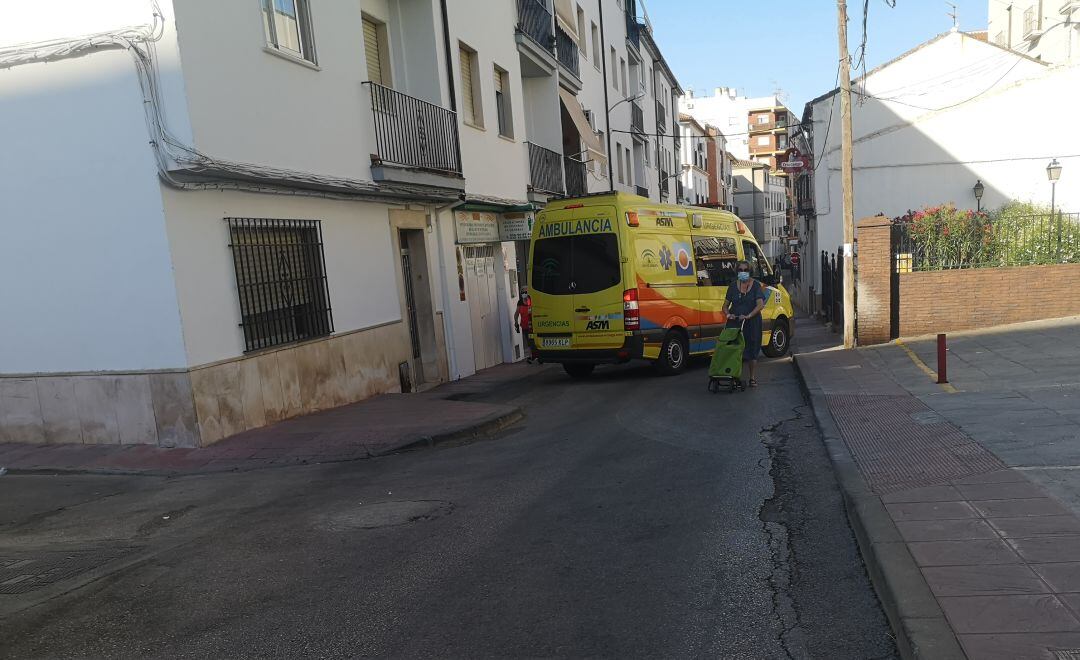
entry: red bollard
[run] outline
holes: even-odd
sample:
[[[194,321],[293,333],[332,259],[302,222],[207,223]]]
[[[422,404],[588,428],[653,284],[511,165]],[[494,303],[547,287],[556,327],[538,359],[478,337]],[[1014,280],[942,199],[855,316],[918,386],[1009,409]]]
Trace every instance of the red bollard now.
[[[937,384],[943,384],[948,383],[947,374],[946,341],[946,334],[941,333],[937,335],[937,371],[938,377]]]

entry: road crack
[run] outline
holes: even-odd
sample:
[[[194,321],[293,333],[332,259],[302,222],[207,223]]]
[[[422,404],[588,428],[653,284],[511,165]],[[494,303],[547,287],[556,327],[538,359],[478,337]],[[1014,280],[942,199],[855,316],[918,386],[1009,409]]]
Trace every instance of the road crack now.
[[[801,525],[789,510],[790,499],[792,495],[792,473],[786,449],[789,435],[784,426],[789,423],[800,423],[803,418],[802,405],[792,409],[793,415],[761,429],[759,435],[769,454],[768,460],[769,474],[773,481],[773,495],[762,502],[758,514],[769,550],[770,571],[766,581],[771,597],[771,611],[779,630],[777,639],[787,658],[792,660],[809,657],[805,635],[802,629],[800,608],[791,594],[791,587],[797,576],[797,564],[792,543],[792,536]]]

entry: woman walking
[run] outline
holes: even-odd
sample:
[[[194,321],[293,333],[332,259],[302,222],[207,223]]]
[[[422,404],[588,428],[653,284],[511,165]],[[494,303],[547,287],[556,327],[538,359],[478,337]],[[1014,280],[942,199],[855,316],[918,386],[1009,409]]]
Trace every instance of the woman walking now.
[[[747,363],[750,388],[756,387],[755,370],[758,355],[761,349],[762,337],[762,320],[761,313],[767,300],[767,296],[764,286],[750,276],[750,263],[742,259],[736,266],[737,280],[734,285],[728,287],[725,304],[723,309],[728,318],[728,327],[737,327],[743,322],[743,334],[745,341],[743,360]]]
[[[527,287],[522,287],[520,293],[514,318],[516,332],[522,333],[525,346],[526,355],[528,364],[532,364],[534,357],[533,346],[530,336],[532,329],[531,307],[532,303]]]

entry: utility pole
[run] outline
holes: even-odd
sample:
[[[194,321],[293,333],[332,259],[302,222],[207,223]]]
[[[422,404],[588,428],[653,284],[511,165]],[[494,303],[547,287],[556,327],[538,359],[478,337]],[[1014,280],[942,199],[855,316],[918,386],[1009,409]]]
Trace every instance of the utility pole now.
[[[852,133],[850,75],[850,60],[848,52],[847,27],[847,11],[846,0],[837,0],[838,14],[839,65],[842,136],[842,177],[843,269],[843,300],[844,348],[853,348],[855,344],[855,292],[854,269],[854,231]]]

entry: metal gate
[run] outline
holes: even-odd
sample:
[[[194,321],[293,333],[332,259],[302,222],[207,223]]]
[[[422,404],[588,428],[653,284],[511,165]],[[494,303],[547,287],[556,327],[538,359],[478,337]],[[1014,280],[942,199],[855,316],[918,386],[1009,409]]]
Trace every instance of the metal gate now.
[[[410,256],[408,248],[401,248],[401,264],[405,294],[412,351],[412,357],[418,360],[421,356],[418,322],[414,294]]]

